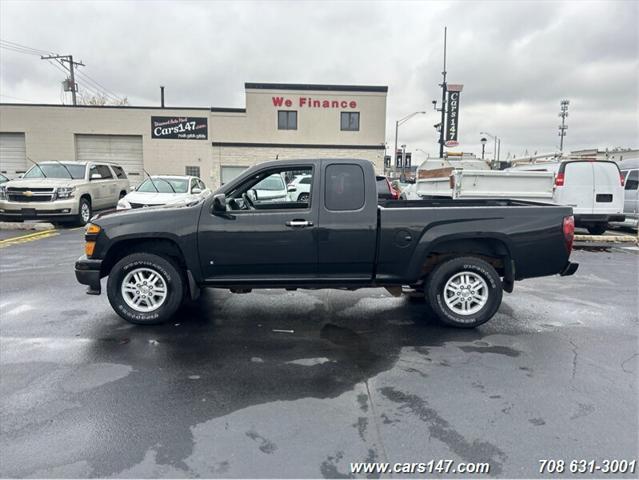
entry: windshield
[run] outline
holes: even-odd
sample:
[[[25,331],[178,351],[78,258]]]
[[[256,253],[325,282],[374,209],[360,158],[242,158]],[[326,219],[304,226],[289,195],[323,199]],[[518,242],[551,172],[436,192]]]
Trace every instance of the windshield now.
[[[62,164],[56,163],[40,163],[39,166],[35,165],[28,170],[24,175],[23,178],[44,178],[69,179],[71,173],[71,178],[76,179],[85,179],[85,174],[86,166],[82,165],[66,163]]]
[[[278,174],[274,174],[264,179],[254,186],[253,188],[257,190],[276,191],[281,190],[285,190],[285,186],[282,177]]]
[[[176,178],[164,178],[152,177],[153,181],[152,183],[150,179],[145,180],[137,189],[138,192],[157,193],[159,190],[159,193],[188,193],[188,179]]]

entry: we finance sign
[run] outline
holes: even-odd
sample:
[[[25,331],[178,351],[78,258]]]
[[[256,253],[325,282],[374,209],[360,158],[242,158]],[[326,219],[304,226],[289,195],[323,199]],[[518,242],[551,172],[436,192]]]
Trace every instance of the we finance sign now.
[[[358,105],[356,100],[350,99],[338,99],[340,100],[322,98],[308,97],[301,97],[294,99],[287,97],[277,96],[272,98],[272,103],[274,107],[297,108],[302,109],[306,108],[311,109],[356,109]]]

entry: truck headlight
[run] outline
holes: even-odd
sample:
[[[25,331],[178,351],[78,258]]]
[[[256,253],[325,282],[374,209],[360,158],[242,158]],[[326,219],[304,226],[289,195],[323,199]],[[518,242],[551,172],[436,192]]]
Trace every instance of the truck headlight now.
[[[117,204],[117,210],[131,209],[131,206],[129,202],[124,198],[123,198],[119,200]]]
[[[6,187],[4,186],[0,186],[0,200],[5,200],[7,199],[6,192]]]
[[[61,199],[72,198],[75,190],[75,187],[58,187],[56,191],[57,197],[59,199]]]

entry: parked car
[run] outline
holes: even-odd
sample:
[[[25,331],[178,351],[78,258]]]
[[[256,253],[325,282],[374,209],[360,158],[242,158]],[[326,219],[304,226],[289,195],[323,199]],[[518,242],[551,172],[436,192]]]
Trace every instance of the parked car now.
[[[0,184],[1,184],[5,183],[9,181],[9,178],[3,174],[0,174]]]
[[[282,173],[279,173],[268,176],[255,185],[249,194],[255,203],[264,203],[282,201],[286,199],[288,194],[284,177]]]
[[[129,192],[130,184],[124,171],[119,165],[96,162],[70,162],[44,161],[32,166],[20,179],[10,180],[0,186],[0,219],[5,220],[45,219],[55,221],[69,221],[83,225],[90,221],[94,211],[114,208],[119,200]]]
[[[553,201],[561,205],[569,206],[573,208],[576,226],[587,228],[592,235],[601,235],[607,230],[609,222],[623,222],[625,218],[624,213],[624,192],[623,177],[616,163],[612,161],[574,160],[565,160],[560,162],[534,164],[529,166],[521,167],[512,170],[553,172],[555,176],[554,185]]]
[[[305,174],[296,176],[287,186],[288,197],[291,201],[308,202],[310,197],[310,193],[312,181],[312,175]]]
[[[197,177],[189,176],[177,176],[159,175],[148,178],[133,191],[120,200],[117,205],[117,210],[134,208],[149,207],[185,203],[196,201],[210,193],[201,179]]]
[[[76,280],[88,286],[88,294],[101,294],[101,278],[107,276],[107,296],[114,310],[125,320],[140,325],[169,320],[187,296],[195,300],[203,287],[227,288],[236,293],[245,293],[254,288],[386,288],[394,295],[401,295],[403,285],[426,298],[434,315],[448,325],[473,328],[489,320],[499,309],[503,291],[512,292],[515,280],[556,274],[573,275],[578,265],[569,261],[574,231],[571,207],[510,200],[428,200],[379,203],[373,164],[365,160],[280,160],[253,166],[202,201],[192,205],[111,212],[96,217],[86,229],[85,255],[75,263]],[[283,199],[277,202],[255,203],[248,194],[265,179],[275,178],[287,171],[303,171],[312,176],[310,201],[306,203]]]
[[[400,200],[400,192],[393,188],[388,178],[384,176],[376,176],[376,186],[378,198],[381,200]]]
[[[620,164],[621,173],[624,178],[624,210],[625,220],[622,225],[637,229],[639,228],[639,161],[635,160],[630,160]]]

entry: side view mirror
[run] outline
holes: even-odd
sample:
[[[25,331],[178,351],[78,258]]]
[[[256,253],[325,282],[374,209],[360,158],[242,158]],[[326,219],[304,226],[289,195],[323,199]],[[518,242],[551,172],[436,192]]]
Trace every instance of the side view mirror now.
[[[258,194],[256,189],[251,189],[247,191],[246,194],[248,197],[253,203],[257,201],[258,199]]]
[[[222,194],[217,194],[213,197],[212,212],[213,213],[222,213],[226,212],[227,208],[225,196],[225,194],[221,193]]]
[[[97,180],[102,179],[102,175],[98,173],[92,173],[90,177],[90,180]]]
[[[193,188],[191,192],[193,194],[201,194],[202,192],[202,190],[201,189],[196,187],[197,188]]]

